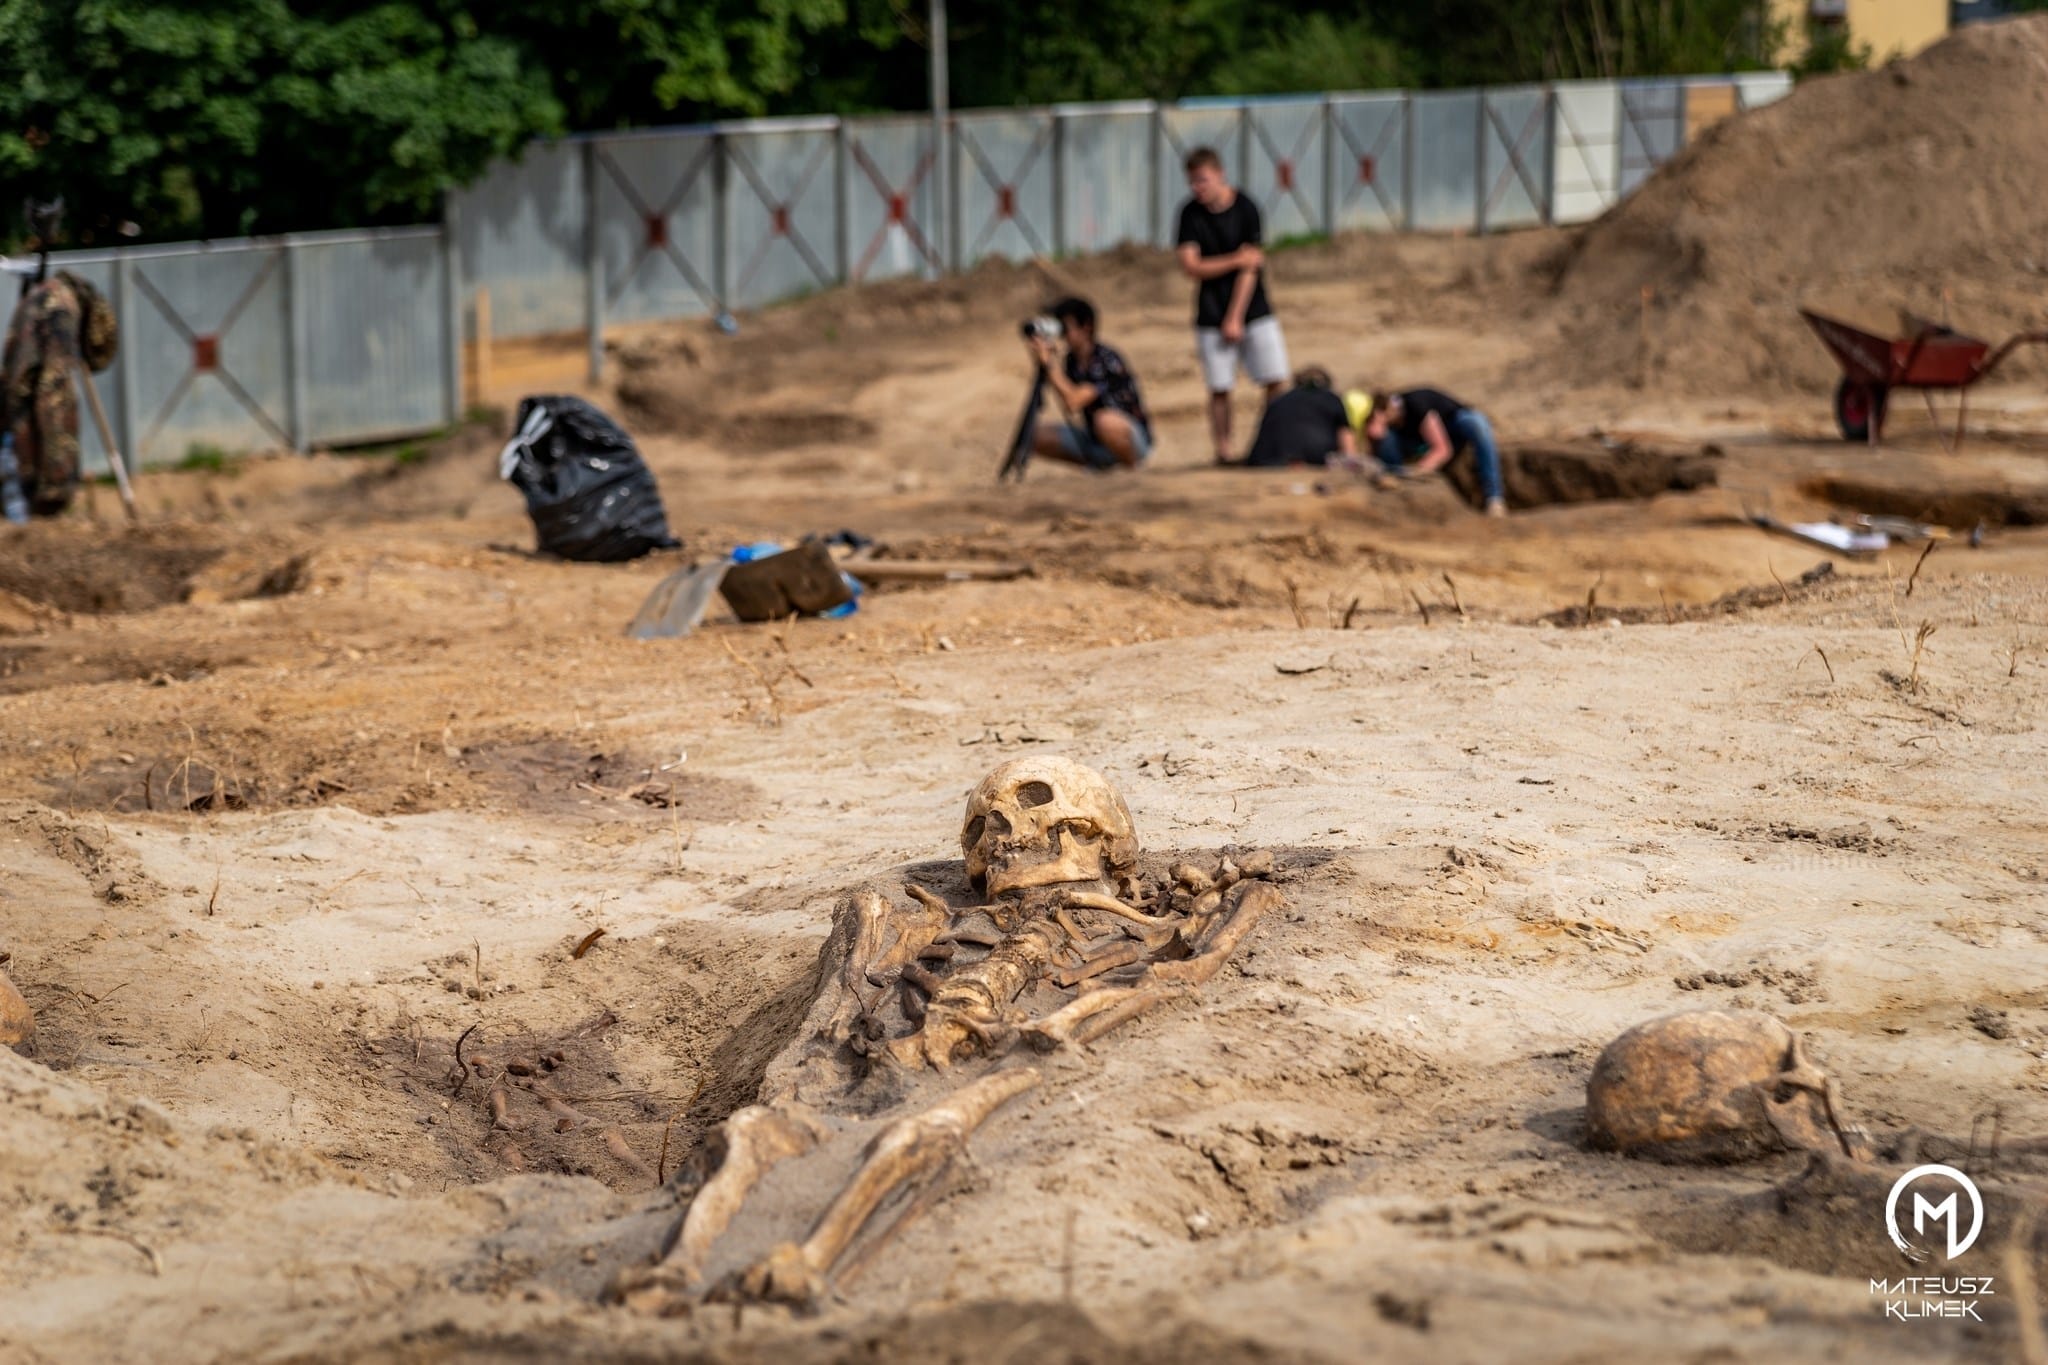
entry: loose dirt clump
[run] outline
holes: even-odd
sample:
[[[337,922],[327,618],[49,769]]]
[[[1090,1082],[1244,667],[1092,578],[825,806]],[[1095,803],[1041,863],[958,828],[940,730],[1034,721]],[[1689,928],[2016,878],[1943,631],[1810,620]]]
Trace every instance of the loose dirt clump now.
[[[1558,359],[1538,362],[1574,383],[1594,387],[1640,376],[1659,392],[1722,396],[1763,388],[1814,390],[1835,381],[1835,365],[1795,312],[1795,303],[1886,320],[1899,308],[1939,318],[1947,298],[1957,327],[1992,340],[2040,325],[2041,269],[2048,260],[2048,183],[2038,173],[2038,150],[2048,139],[2048,15],[1964,28],[1915,58],[1867,73],[1812,80],[1770,107],[1711,128],[1610,213],[1568,243],[1552,262],[1557,302],[1568,311]],[[2021,353],[2000,373],[2041,374],[2042,358]]]

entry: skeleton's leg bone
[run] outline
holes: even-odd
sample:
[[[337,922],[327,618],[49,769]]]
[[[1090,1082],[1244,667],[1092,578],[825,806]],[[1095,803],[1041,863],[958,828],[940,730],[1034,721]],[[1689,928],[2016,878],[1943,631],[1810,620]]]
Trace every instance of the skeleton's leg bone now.
[[[780,1161],[809,1152],[821,1135],[817,1122],[801,1111],[758,1105],[735,1111],[720,1128],[725,1154],[716,1172],[694,1198],[679,1225],[673,1243],[655,1266],[622,1274],[611,1297],[643,1311],[659,1313],[701,1284],[704,1264],[713,1247],[759,1182]]]
[[[891,1194],[912,1181],[931,1178],[964,1152],[969,1137],[997,1107],[1039,1084],[1040,1073],[1032,1067],[1012,1067],[983,1077],[927,1111],[892,1123],[871,1145],[863,1165],[827,1208],[802,1246],[785,1244],[738,1280],[743,1296],[806,1305],[814,1303],[829,1289],[833,1270],[879,1207]]]

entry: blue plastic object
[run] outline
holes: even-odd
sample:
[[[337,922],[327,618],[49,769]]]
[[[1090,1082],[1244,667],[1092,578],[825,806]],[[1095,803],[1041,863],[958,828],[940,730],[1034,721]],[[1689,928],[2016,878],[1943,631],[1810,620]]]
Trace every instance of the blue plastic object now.
[[[0,434],[0,514],[9,523],[26,524],[29,519],[29,511],[25,494],[20,480],[18,463],[12,432]]]

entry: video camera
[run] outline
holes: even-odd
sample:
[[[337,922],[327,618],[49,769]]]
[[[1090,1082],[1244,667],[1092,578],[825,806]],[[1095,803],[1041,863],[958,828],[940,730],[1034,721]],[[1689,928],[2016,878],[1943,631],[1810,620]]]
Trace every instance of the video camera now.
[[[1039,315],[1024,320],[1020,325],[1020,333],[1027,340],[1037,339],[1052,342],[1060,341],[1064,334],[1064,326],[1058,318],[1047,315]]]
[[[26,199],[23,205],[24,225],[43,251],[47,251],[58,239],[65,210],[64,199],[60,196],[50,201],[38,201],[32,198]]]

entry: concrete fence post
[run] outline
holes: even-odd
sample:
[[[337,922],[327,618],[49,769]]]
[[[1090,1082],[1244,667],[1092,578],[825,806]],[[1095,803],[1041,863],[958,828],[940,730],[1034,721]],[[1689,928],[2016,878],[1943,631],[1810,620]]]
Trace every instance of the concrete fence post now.
[[[132,473],[139,473],[142,466],[142,456],[136,445],[137,372],[139,363],[132,351],[124,350],[118,361],[117,388],[120,404],[117,432],[123,455]],[[130,278],[131,266],[127,250],[121,249],[116,253],[113,265],[114,306],[116,317],[124,327],[129,325],[131,301],[133,297]]]
[[[286,376],[286,427],[294,452],[305,453],[309,448],[306,357],[309,349],[308,327],[301,282],[299,245],[293,236],[283,238],[283,288],[286,323],[286,342],[283,359]],[[443,237],[451,233],[452,206],[444,202]],[[459,363],[460,336],[458,331],[456,342]]]
[[[602,259],[600,167],[596,140],[586,140],[582,145],[584,188],[585,316],[587,343],[587,381],[594,386],[602,382],[604,363],[604,283]]]
[[[833,184],[834,192],[834,225],[836,282],[843,285],[858,284],[854,278],[851,234],[850,173],[852,161],[850,143],[852,135],[845,120],[841,119],[834,122]]]
[[[463,314],[462,295],[463,267],[460,246],[459,211],[452,197],[445,197],[441,241],[444,328],[446,332],[444,356],[445,415],[451,426],[462,419]],[[298,344],[298,322],[293,323],[294,345]],[[294,302],[292,317],[304,313]],[[293,264],[288,253],[286,266]]]

